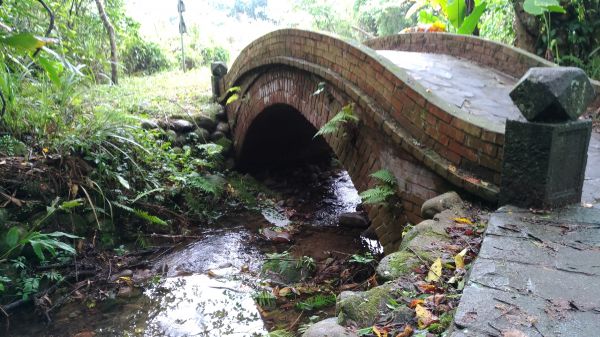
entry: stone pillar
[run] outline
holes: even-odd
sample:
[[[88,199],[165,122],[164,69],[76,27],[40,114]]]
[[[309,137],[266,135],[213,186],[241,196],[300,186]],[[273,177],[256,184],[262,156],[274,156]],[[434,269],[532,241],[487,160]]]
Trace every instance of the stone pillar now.
[[[219,81],[227,74],[228,70],[226,64],[222,62],[212,62],[211,65],[211,77],[212,91],[213,101],[217,101],[222,94],[219,87]]]
[[[585,174],[588,147],[592,130],[592,121],[578,119],[585,111],[588,105],[595,96],[593,87],[585,73],[580,68],[559,67],[531,68],[509,94],[527,121],[507,121],[506,127],[500,198],[500,205],[510,204],[522,207],[551,208],[580,202]]]

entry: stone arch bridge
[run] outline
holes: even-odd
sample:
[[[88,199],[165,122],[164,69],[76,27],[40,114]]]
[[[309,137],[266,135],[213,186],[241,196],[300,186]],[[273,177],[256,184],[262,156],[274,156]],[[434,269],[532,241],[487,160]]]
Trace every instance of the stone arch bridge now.
[[[314,32],[291,29],[274,31],[254,41],[243,50],[227,74],[217,80],[216,86],[224,102],[230,94],[226,91],[233,86],[240,86],[239,99],[226,106],[237,158],[241,162],[274,160],[283,156],[298,155],[319,142],[311,140],[315,131],[351,102],[359,119],[359,124],[323,137],[348,172],[359,192],[375,184],[369,175],[380,169],[387,169],[394,173],[399,183],[404,219],[391,218],[383,206],[369,208],[369,217],[382,244],[389,252],[399,244],[405,222],[420,222],[420,207],[424,201],[448,190],[460,190],[493,203],[498,198],[502,164],[505,120],[520,118],[520,114],[508,95],[514,84],[530,67],[553,66],[539,57],[515,48],[476,37],[439,33],[420,33],[396,35],[367,41],[361,44]],[[320,86],[324,88],[320,94],[315,93]],[[598,98],[594,106],[600,106]]]

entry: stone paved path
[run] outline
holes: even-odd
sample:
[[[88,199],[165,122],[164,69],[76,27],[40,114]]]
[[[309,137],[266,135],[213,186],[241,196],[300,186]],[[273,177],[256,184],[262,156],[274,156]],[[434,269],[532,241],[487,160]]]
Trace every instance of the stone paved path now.
[[[473,266],[470,278],[455,317],[456,330],[451,337],[491,336],[540,337],[578,336],[585,337],[600,336],[600,209],[577,206],[547,214],[533,214],[528,211],[508,206],[500,209],[491,217],[480,253]]]

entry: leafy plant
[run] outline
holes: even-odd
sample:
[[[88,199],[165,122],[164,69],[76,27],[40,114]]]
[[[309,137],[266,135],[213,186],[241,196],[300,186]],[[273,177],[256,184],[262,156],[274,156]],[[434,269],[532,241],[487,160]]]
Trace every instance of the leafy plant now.
[[[349,262],[353,263],[364,264],[368,264],[372,263],[375,259],[374,258],[370,252],[368,252],[363,255],[359,254],[353,254],[349,260]]]
[[[275,306],[276,302],[276,298],[271,292],[264,290],[262,290],[257,292],[252,296],[258,305],[264,308],[272,308]]]
[[[384,203],[388,201],[392,196],[396,195],[397,181],[394,175],[390,171],[382,169],[370,175],[381,182],[372,188],[365,191],[359,194],[364,203],[369,204],[375,204]]]
[[[560,4],[558,0],[526,0],[523,4],[523,9],[528,13],[535,16],[541,16],[543,20],[543,28],[546,34],[546,59],[554,59],[552,53],[554,50],[554,54],[557,63],[560,63],[560,57],[558,47],[557,40],[552,38],[552,28],[551,13],[566,13],[565,9]]]
[[[291,332],[288,330],[283,329],[281,330],[277,330],[273,331],[268,334],[268,337],[295,337],[295,334]]]
[[[454,28],[457,34],[471,35],[476,29],[480,19],[485,11],[487,6],[487,2],[482,0],[480,1],[475,1],[475,6],[471,13],[467,13],[467,7],[464,0],[415,0],[415,4],[411,8],[406,15],[408,17],[412,15],[427,4],[437,12],[443,15],[443,17],[436,16],[424,10],[419,11],[419,22],[424,23],[449,22],[449,26]]]
[[[315,137],[335,133],[343,125],[348,123],[357,124],[359,119],[354,112],[354,103],[350,103],[342,108],[334,117],[323,125],[314,136]]]
[[[325,295],[319,294],[314,296],[310,297],[304,301],[299,301],[301,302],[296,303],[296,309],[302,311],[310,311],[319,310],[330,306],[336,303],[336,294],[329,294]]]

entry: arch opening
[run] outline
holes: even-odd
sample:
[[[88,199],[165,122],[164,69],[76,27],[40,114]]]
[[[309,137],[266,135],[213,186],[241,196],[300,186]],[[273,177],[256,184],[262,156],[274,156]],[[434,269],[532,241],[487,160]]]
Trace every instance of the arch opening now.
[[[322,136],[314,137],[318,130],[297,110],[291,106],[284,104],[277,104],[266,108],[254,120],[250,126],[238,157],[238,167],[246,171],[254,171],[266,168],[284,168],[302,164],[323,162],[333,157],[333,152]]]

